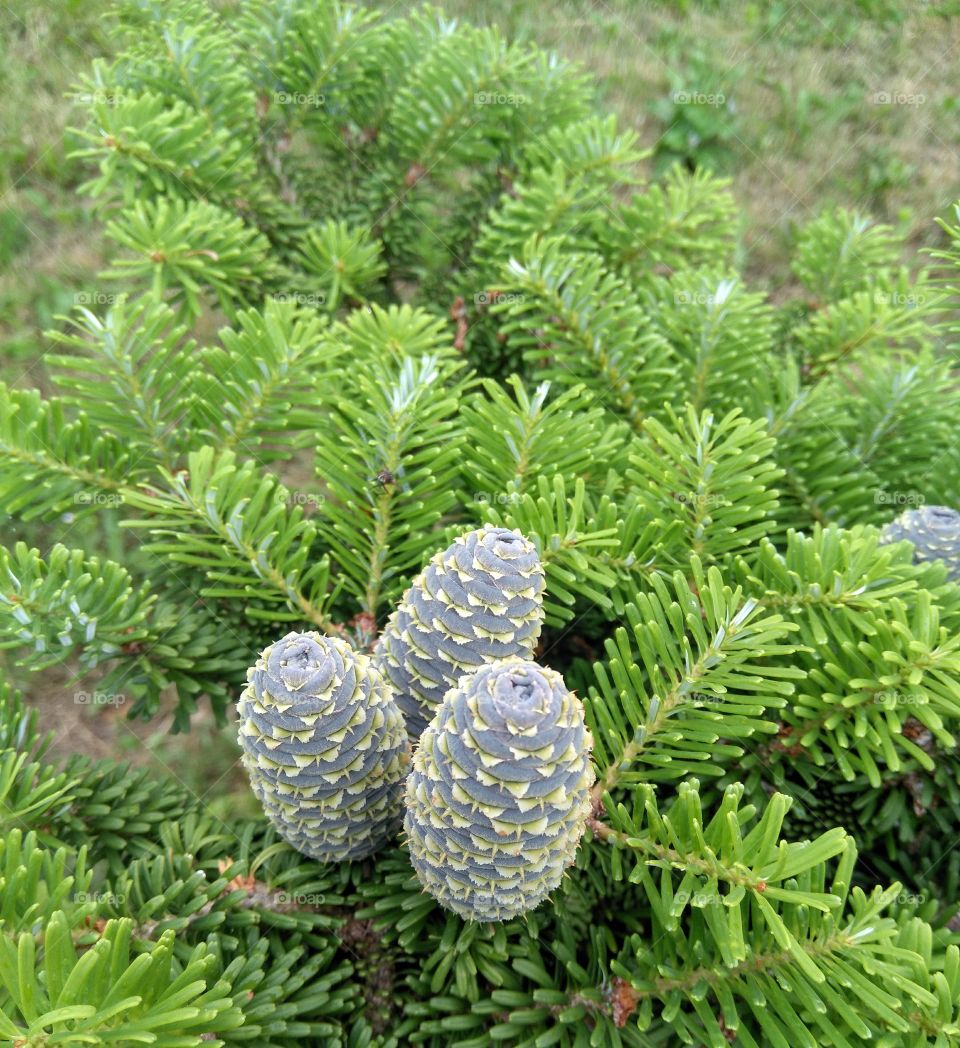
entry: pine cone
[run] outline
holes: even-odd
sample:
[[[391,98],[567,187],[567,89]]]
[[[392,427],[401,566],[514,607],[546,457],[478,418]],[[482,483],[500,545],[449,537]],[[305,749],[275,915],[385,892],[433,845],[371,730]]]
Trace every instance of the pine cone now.
[[[942,561],[948,569],[949,579],[960,582],[960,512],[943,506],[924,506],[917,509],[908,510],[885,526],[881,534],[881,543],[887,543],[908,540],[915,545],[914,559],[921,562]]]
[[[517,656],[532,656],[543,621],[542,596],[544,575],[535,546],[518,532],[488,525],[459,537],[449,548],[436,554],[404,595],[404,600],[390,618],[375,651],[374,660],[393,685],[412,740],[417,740],[446,693],[465,673],[494,660]]]
[[[239,700],[239,740],[253,789],[280,835],[299,851],[322,862],[361,858],[374,852],[398,831],[402,817],[403,779],[409,766],[409,749],[401,715],[388,686],[367,655],[356,653],[346,642],[314,633],[291,633],[265,650],[248,675],[248,684]]]
[[[405,828],[413,866],[426,890],[443,905],[466,919],[497,922],[535,908],[561,881],[564,870],[574,862],[577,847],[591,809],[590,790],[595,777],[590,760],[591,737],[585,726],[582,705],[556,672],[516,657],[488,665],[465,677],[450,691],[420,740],[407,781]]]

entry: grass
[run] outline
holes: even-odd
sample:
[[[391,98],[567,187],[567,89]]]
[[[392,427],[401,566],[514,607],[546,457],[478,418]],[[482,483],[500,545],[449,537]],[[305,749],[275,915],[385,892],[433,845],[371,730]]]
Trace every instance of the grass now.
[[[47,346],[41,332],[55,324],[55,317],[72,308],[76,292],[104,262],[103,244],[89,204],[76,191],[85,176],[81,165],[70,159],[65,130],[78,115],[68,94],[94,55],[107,53],[108,41],[101,28],[105,5],[95,0],[9,0],[0,7],[1,62],[0,67],[0,254],[0,341],[5,378],[32,387],[42,380],[42,369],[36,366]]]
[[[787,258],[795,228],[825,207],[838,204],[858,208],[904,229],[913,247],[928,247],[939,239],[933,221],[960,193],[957,51],[960,34],[960,5],[889,2],[744,2],[740,0],[668,3],[603,0],[596,3],[571,1],[551,5],[549,19],[537,3],[450,1],[444,6],[451,14],[500,27],[509,37],[534,40],[580,62],[597,75],[603,98],[653,151],[652,168],[672,159],[708,163],[730,174],[745,215],[746,267],[751,277],[775,289],[790,279]],[[382,6],[407,9],[415,3]]]
[[[730,173],[746,216],[744,239],[748,274],[775,291],[789,282],[788,251],[795,228],[826,206],[838,204],[862,209],[903,229],[915,248],[938,242],[934,221],[960,193],[960,129],[956,54],[960,40],[960,1],[913,3],[891,0],[803,0],[683,0],[673,3],[630,0],[558,0],[547,19],[536,0],[446,0],[448,14],[498,27],[510,38],[533,40],[580,62],[596,75],[604,102],[641,133],[654,172],[670,162],[705,163]],[[44,331],[67,309],[108,254],[88,202],[76,193],[85,173],[69,156],[64,130],[81,117],[67,96],[91,58],[110,49],[106,0],[11,0],[0,8],[4,45],[0,165],[0,360],[3,376],[26,385],[43,384]],[[379,7],[394,14],[418,5],[413,0],[381,0]]]
[[[674,3],[627,0],[559,0],[548,8],[536,0],[445,0],[448,14],[499,27],[507,37],[535,41],[580,62],[595,74],[604,104],[617,111],[650,151],[651,174],[673,162],[711,165],[729,173],[745,216],[745,265],[752,279],[780,295],[791,285],[787,254],[796,227],[831,205],[853,206],[900,227],[914,249],[932,246],[939,236],[932,219],[960,195],[960,129],[956,54],[960,41],[960,3],[824,0],[682,0]],[[107,0],[7,0],[0,8],[3,46],[0,106],[0,377],[20,385],[45,387],[43,331],[54,325],[105,262],[109,253],[88,202],[78,192],[86,173],[70,156],[66,128],[82,119],[68,95],[93,56],[108,53],[110,44]],[[169,771],[199,790],[250,799],[233,764],[237,751],[229,734],[197,720],[188,742],[167,736],[162,720],[146,728],[127,724],[122,711],[100,710],[64,700],[76,687],[65,672],[30,680],[8,665],[7,672],[28,692],[67,750],[119,755]],[[412,1],[379,4],[395,14],[417,5]]]

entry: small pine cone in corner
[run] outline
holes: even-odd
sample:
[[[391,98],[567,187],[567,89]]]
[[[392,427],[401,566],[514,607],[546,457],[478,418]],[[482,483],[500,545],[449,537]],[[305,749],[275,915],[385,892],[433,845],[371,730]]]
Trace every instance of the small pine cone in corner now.
[[[923,506],[917,509],[910,509],[885,526],[881,534],[881,543],[889,543],[908,540],[915,545],[914,560],[919,562],[940,561],[947,567],[949,579],[960,582],[960,512],[943,506]]]
[[[367,656],[356,652],[344,641],[311,633],[291,633],[265,650],[248,675],[248,684],[239,700],[239,740],[252,787],[279,834],[299,852],[323,862],[364,858],[385,844],[399,830],[403,809],[403,780],[409,767],[409,749],[402,716],[385,681]]]
[[[497,659],[532,656],[542,625],[544,572],[534,545],[517,531],[487,525],[460,537],[448,548],[436,554],[407,591],[399,607],[390,618],[374,653],[375,662],[392,683],[412,741],[418,739],[446,693],[464,674]]]
[[[582,705],[556,672],[515,657],[486,666],[464,677],[447,695],[435,717],[421,737],[407,781],[405,829],[413,866],[424,888],[444,906],[468,920],[504,921],[538,906],[560,883],[565,869],[572,864],[591,809],[590,790],[595,778],[590,758],[591,737],[585,726]]]

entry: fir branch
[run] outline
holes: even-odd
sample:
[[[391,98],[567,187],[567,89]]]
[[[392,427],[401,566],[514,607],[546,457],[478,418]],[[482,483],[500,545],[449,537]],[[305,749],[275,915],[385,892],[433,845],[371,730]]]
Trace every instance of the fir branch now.
[[[550,398],[551,384],[544,381],[530,394],[516,375],[507,380],[514,396],[493,380],[483,382],[483,392],[466,399],[460,407],[467,433],[463,471],[477,502],[509,502],[529,489],[542,477],[549,478],[553,472],[565,477],[580,476],[592,488],[597,488],[624,458],[628,434],[623,426],[612,424],[584,387],[577,385]]]
[[[871,222],[868,216],[845,209],[839,208],[823,212],[804,226],[798,236],[792,267],[794,272],[814,296],[818,305],[834,301],[866,289],[877,282],[878,277],[894,272],[903,246],[902,240],[889,225]]]
[[[70,420],[62,401],[55,399],[43,400],[36,391],[11,390],[0,383],[0,500],[6,513],[18,515],[26,520],[49,519],[69,510],[80,512],[86,507],[118,507],[122,501],[121,490],[127,476],[136,473],[136,467],[118,438],[96,432],[82,413],[74,422]]]
[[[95,424],[121,440],[139,455],[132,467],[174,467],[180,450],[178,424],[189,411],[189,394],[184,396],[192,379],[196,344],[186,336],[186,327],[176,323],[174,312],[166,305],[146,299],[131,301],[121,295],[102,320],[82,307],[74,319],[75,334],[50,333],[54,341],[71,349],[69,354],[48,355],[47,361],[57,369],[53,380],[68,391],[63,401],[77,406]]]
[[[147,528],[153,536],[146,549],[202,571],[207,580],[200,593],[212,599],[238,598],[244,601],[246,615],[272,621],[306,621],[330,635],[339,633],[329,617],[329,559],[315,556],[313,546],[318,530],[304,518],[302,506],[289,507],[290,494],[272,475],[260,476],[253,463],[237,464],[234,454],[207,448],[189,454],[187,470],[176,474],[162,473],[168,489],[164,492],[143,488],[125,494],[130,505],[148,515],[142,520],[125,521],[128,527]]]
[[[795,647],[785,642],[796,627],[777,615],[764,615],[754,601],[744,599],[741,591],[727,588],[715,567],[705,571],[693,560],[693,585],[676,573],[672,591],[661,578],[650,578],[651,592],[637,595],[636,604],[624,610],[629,629],[621,627],[606,644],[607,662],[594,665],[597,681],[585,704],[595,744],[595,758],[600,774],[591,794],[597,808],[607,792],[640,779],[676,780],[696,768],[709,775],[722,770],[709,762],[722,758],[733,760],[743,752],[739,746],[719,739],[737,740],[777,729],[764,715],[768,709],[783,706],[801,672],[793,668],[767,665],[767,656],[795,652]]]
[[[650,282],[654,274],[667,275],[679,270],[702,266],[728,265],[734,252],[737,221],[736,207],[728,179],[720,178],[705,170],[687,171],[678,165],[669,172],[662,183],[649,186],[616,211],[616,220],[596,223],[598,246],[608,265],[616,271],[627,270],[637,286]]]
[[[295,296],[280,295],[269,300],[262,309],[241,310],[235,318],[235,326],[220,331],[220,347],[207,347],[199,354],[199,365],[192,374],[190,412],[201,439],[221,450],[248,454],[263,462],[290,458],[300,448],[308,445],[323,412],[323,398],[317,396],[315,376],[319,370],[335,364],[345,348],[327,335],[323,319]]]
[[[385,600],[398,597],[404,586],[404,574],[419,566],[425,552],[436,544],[431,529],[457,501],[451,486],[458,471],[463,435],[455,410],[466,383],[459,377],[460,361],[449,363],[430,355],[397,358],[382,349],[366,366],[360,364],[354,377],[355,392],[332,406],[328,418],[316,433],[318,472],[327,493],[317,515],[317,531],[337,552],[345,590],[357,596],[366,612],[377,617]]]
[[[637,429],[658,395],[658,386],[667,373],[668,347],[655,331],[647,314],[622,280],[604,270],[602,260],[595,256],[568,253],[559,240],[529,241],[521,259],[512,259],[501,274],[505,294],[493,306],[501,318],[500,329],[530,363],[539,365],[542,372],[562,385],[581,378],[596,391],[599,402],[609,403]]]
[[[687,548],[702,558],[716,560],[736,549],[755,542],[771,530],[771,517],[777,506],[777,491],[773,486],[781,474],[773,458],[774,443],[763,422],[746,420],[737,409],[718,420],[710,410],[698,413],[689,405],[684,418],[667,409],[666,424],[650,418],[644,426],[651,440],[635,443],[631,457],[633,469],[628,472],[650,513],[664,519],[680,518]]]

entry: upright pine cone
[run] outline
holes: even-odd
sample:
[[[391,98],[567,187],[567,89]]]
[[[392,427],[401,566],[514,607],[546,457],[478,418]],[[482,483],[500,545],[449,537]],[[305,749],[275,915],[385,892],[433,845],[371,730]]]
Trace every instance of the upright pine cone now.
[[[301,853],[324,862],[357,859],[373,853],[396,833],[401,823],[403,779],[409,766],[409,749],[402,718],[387,684],[367,656],[356,652],[346,642],[313,633],[291,633],[265,650],[248,675],[248,684],[239,700],[239,740],[253,789],[280,835]]]
[[[960,581],[960,512],[943,506],[924,506],[917,509],[908,510],[886,526],[881,533],[881,541],[885,543],[908,540],[915,545],[914,560],[923,562],[940,560],[946,565],[950,580]]]
[[[488,665],[467,676],[445,698],[436,717],[422,735],[407,782],[405,826],[412,862],[422,884],[441,904],[465,918],[481,921],[505,920],[536,907],[560,883],[564,870],[572,863],[591,808],[590,789],[595,778],[590,759],[591,737],[585,726],[582,704],[565,686],[560,674],[517,657]]]
[[[412,740],[417,740],[447,692],[465,673],[494,660],[516,656],[531,657],[542,627],[544,572],[534,545],[518,532],[489,525],[459,537],[449,548],[436,554],[404,595],[404,600],[390,618],[375,651],[374,660],[392,683]]]

